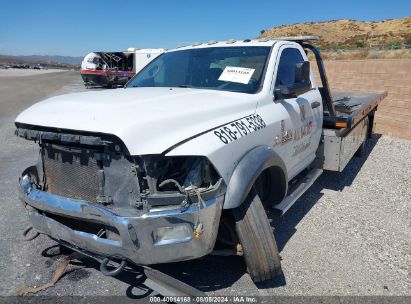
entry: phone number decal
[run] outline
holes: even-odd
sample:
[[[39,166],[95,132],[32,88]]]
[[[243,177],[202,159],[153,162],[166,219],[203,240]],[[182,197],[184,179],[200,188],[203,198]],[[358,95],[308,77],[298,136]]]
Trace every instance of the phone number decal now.
[[[215,130],[214,133],[225,145],[236,140],[251,133],[262,129],[266,127],[266,124],[259,114],[254,114],[249,116],[248,116],[227,124]]]

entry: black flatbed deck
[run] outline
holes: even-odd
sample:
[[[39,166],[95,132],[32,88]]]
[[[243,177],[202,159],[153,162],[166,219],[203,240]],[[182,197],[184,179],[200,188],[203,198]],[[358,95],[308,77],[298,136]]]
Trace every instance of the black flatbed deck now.
[[[381,101],[387,96],[387,92],[346,92],[331,92],[323,61],[319,50],[307,41],[314,39],[310,37],[302,37],[298,41],[305,50],[306,52],[311,51],[314,55],[322,86],[319,87],[323,102],[324,111],[323,128],[338,130],[337,135],[341,137],[350,132],[362,119],[368,115],[369,119],[369,125],[372,126],[373,122],[374,113]],[[370,137],[372,127],[368,131]]]
[[[345,134],[366,116],[372,112],[375,111],[381,101],[387,96],[387,92],[374,93],[368,92],[332,92],[331,95],[336,115],[334,117],[324,112],[324,128],[341,129],[341,137]],[[338,127],[338,125],[344,125],[345,122],[346,127]]]

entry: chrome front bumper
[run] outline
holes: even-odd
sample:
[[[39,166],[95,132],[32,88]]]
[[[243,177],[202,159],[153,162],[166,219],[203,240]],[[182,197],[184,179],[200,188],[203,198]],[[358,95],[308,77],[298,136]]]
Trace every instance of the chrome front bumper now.
[[[19,196],[24,203],[32,207],[26,208],[31,222],[34,228],[56,240],[71,247],[88,252],[100,257],[108,257],[124,259],[140,265],[146,265],[186,260],[198,258],[211,252],[215,244],[224,197],[224,195],[205,201],[205,205],[199,207],[193,203],[187,210],[175,209],[151,209],[149,212],[127,216],[116,214],[107,208],[82,200],[71,199],[32,188],[27,177],[22,177],[19,186]],[[104,238],[92,233],[73,229],[52,218],[48,214],[94,223],[97,223],[113,227],[118,230],[118,237],[114,239]],[[185,231],[191,232],[182,238],[158,241],[155,236],[159,228],[171,229],[177,225],[184,226]],[[199,240],[193,237],[193,230],[198,220],[204,225]]]

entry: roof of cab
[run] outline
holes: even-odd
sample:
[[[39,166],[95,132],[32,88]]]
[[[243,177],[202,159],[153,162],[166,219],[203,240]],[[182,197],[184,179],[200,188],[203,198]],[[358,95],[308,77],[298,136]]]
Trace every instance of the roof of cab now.
[[[198,48],[221,47],[225,47],[248,46],[266,46],[270,47],[274,45],[277,41],[289,41],[298,43],[315,40],[319,40],[319,36],[294,36],[292,37],[276,37],[264,39],[249,39],[239,40],[231,39],[224,41],[220,41],[212,40],[206,43],[196,42],[189,45],[179,46],[173,49],[168,50],[168,52],[172,51],[190,49]]]

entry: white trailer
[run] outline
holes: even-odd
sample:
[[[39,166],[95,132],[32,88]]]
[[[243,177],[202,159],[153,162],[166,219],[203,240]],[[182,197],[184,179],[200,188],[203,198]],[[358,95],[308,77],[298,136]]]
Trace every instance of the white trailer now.
[[[145,66],[154,59],[165,51],[164,49],[144,49],[130,48],[124,52],[92,52],[86,55],[81,64],[81,68],[80,73],[86,86],[87,87],[94,86],[111,87],[125,84],[129,80]]]

